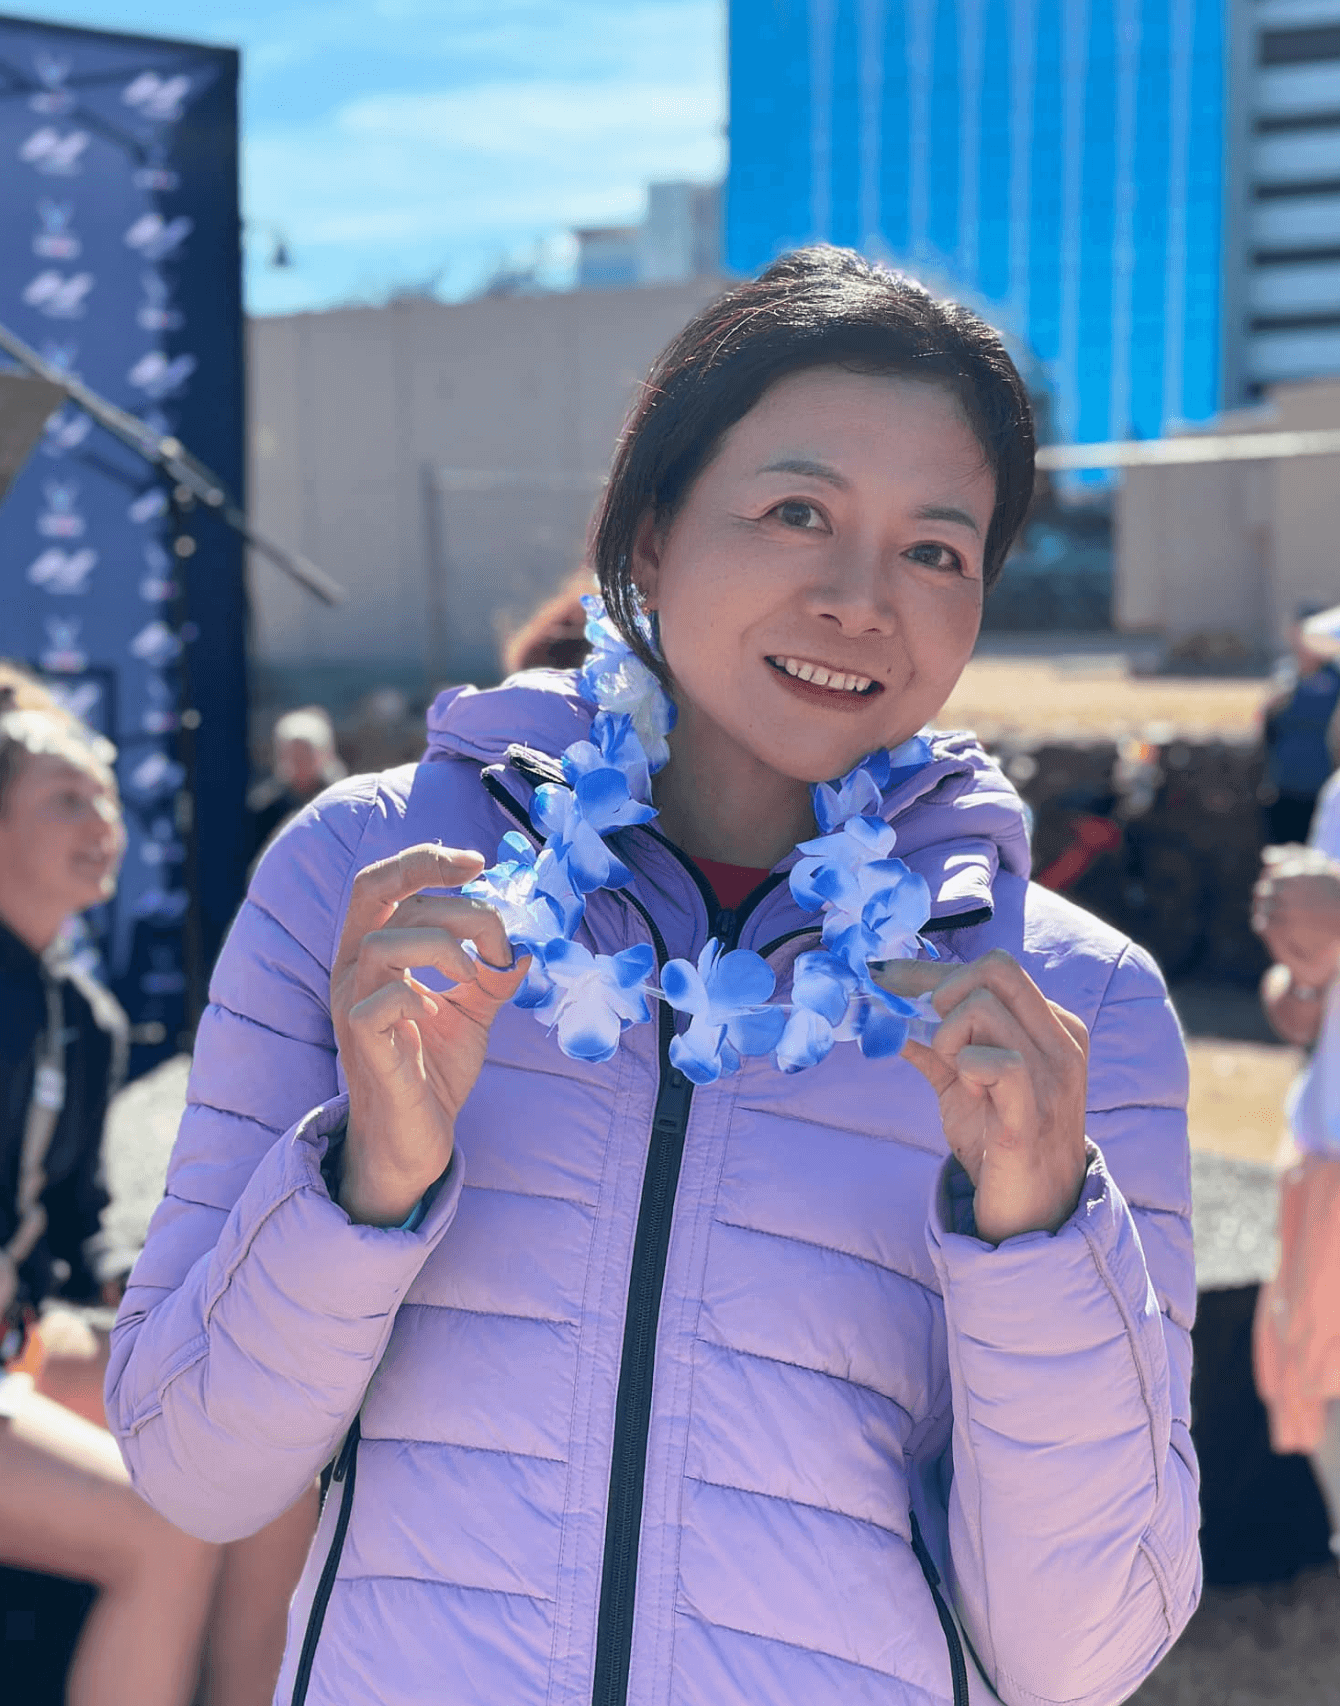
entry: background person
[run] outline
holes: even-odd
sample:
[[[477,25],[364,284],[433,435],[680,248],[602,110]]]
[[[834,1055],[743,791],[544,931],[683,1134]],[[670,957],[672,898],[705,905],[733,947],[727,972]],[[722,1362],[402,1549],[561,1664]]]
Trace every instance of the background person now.
[[[1299,605],[1289,631],[1290,656],[1276,674],[1276,686],[1264,710],[1265,784],[1269,796],[1264,806],[1265,838],[1270,846],[1306,842],[1317,798],[1333,767],[1328,746],[1328,731],[1340,703],[1340,672],[1330,648],[1318,645],[1310,623],[1324,608],[1316,602]]]
[[[579,667],[591,650],[585,636],[586,614],[580,600],[597,589],[589,568],[584,566],[569,577],[558,591],[542,602],[502,647],[501,660],[504,676],[536,668],[571,669]]]
[[[277,719],[271,735],[271,774],[253,789],[247,801],[252,820],[253,856],[260,851],[286,821],[329,785],[345,776],[346,770],[338,754],[334,730],[329,714],[321,706],[311,705],[286,712]]]
[[[173,1528],[133,1494],[113,1440],[90,1416],[105,1359],[84,1344],[60,1345],[46,1358],[36,1320],[39,1307],[58,1291],[79,1300],[101,1295],[94,1254],[105,1195],[99,1165],[104,1116],[124,1058],[125,1022],[113,999],[77,971],[46,958],[67,917],[110,898],[125,842],[108,743],[94,738],[18,672],[7,666],[0,678],[0,1178],[0,1264],[7,1372],[0,1376],[0,1559],[10,1565],[91,1581],[101,1590],[85,1623],[67,1682],[71,1706],[169,1706],[190,1701],[217,1564],[217,1550]]]
[[[315,1524],[314,1488],[257,1536],[221,1551],[172,1528],[132,1491],[118,1449],[107,1430],[102,1395],[108,1336],[53,1303],[116,1303],[133,1254],[104,1248],[100,1220],[108,1201],[100,1164],[107,1107],[124,1071],[126,1026],[112,995],[58,954],[61,931],[72,915],[111,899],[125,842],[109,743],[93,735],[23,671],[0,662],[0,1213],[0,1302],[4,1309],[6,1371],[0,1374],[0,1562],[93,1583],[100,1590],[70,1663],[67,1694],[72,1706],[146,1706],[198,1700],[200,1706],[268,1706],[282,1651],[286,1608]],[[208,1640],[201,1684],[201,1641]]]
[[[592,547],[612,625],[588,688],[609,711],[598,726],[576,675],[542,670],[435,702],[427,761],[339,785],[288,826],[263,858],[215,973],[169,1179],[115,1329],[108,1406],[144,1495],[193,1531],[222,1540],[256,1527],[338,1452],[325,1518],[295,1602],[279,1697],[310,1706],[692,1698],[719,1706],[948,1698],[965,1650],[939,1592],[947,1580],[992,1686],[1013,1706],[1044,1699],[1105,1706],[1129,1695],[1180,1632],[1198,1596],[1196,1473],[1187,1422],[1192,1275],[1183,1046],[1150,958],[1060,898],[1031,885],[1019,798],[970,736],[916,737],[956,684],[1033,487],[1033,429],[1025,390],[997,335],[971,313],[842,251],[791,254],[701,311],[660,357],[619,446]],[[896,845],[941,958],[883,961],[853,925],[867,1039],[786,1076],[759,1035],[820,1039],[797,998],[808,974],[848,987],[817,950],[820,919],[786,880],[817,828],[815,786],[869,758],[852,847]],[[577,932],[536,950],[570,990],[553,1033],[510,999],[527,974],[491,904],[456,893],[507,831],[530,840],[540,819],[569,825],[589,893]],[[614,889],[594,824],[536,785],[560,754],[632,814],[609,838],[630,879]],[[880,985],[928,1000],[941,1020],[930,1046],[888,1040]],[[697,1016],[641,1013],[636,984],[655,961]],[[793,1006],[740,1016],[778,977]],[[614,745],[629,769],[605,776],[587,734]],[[893,882],[852,851],[863,883]]]
[[[1329,1510],[1333,1551],[1340,1557],[1340,976],[1340,774],[1338,770],[1325,785],[1316,805],[1309,845],[1269,848],[1254,896],[1254,924],[1274,960],[1262,980],[1262,1002],[1272,1026],[1284,1040],[1313,1051],[1287,1100],[1290,1153],[1281,1179],[1279,1268],[1260,1293],[1254,1327],[1254,1356],[1258,1388],[1268,1413],[1274,1450],[1308,1454]]]

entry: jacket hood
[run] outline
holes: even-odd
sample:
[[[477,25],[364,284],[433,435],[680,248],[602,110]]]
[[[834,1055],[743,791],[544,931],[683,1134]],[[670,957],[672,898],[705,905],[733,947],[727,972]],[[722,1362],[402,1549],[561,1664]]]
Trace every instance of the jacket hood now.
[[[897,830],[896,854],[927,880],[932,896],[932,918],[945,923],[991,915],[991,891],[999,869],[1027,878],[1031,863],[1026,812],[1018,793],[971,732],[931,730],[926,735],[933,754],[931,762],[910,773],[896,774],[883,802],[882,814]],[[577,692],[575,671],[532,670],[510,677],[498,688],[453,687],[440,694],[429,709],[426,763],[458,758],[485,766],[506,762],[509,749],[520,745],[555,758],[573,741],[587,737],[594,708]],[[794,853],[782,862],[783,869],[796,859]]]

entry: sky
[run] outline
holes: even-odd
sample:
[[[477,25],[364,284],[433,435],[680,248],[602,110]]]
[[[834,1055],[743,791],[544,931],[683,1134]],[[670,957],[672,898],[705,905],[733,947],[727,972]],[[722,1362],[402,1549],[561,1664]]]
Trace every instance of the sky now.
[[[242,179],[248,309],[264,315],[384,299],[397,290],[426,288],[449,300],[472,294],[501,268],[529,264],[550,285],[569,283],[575,254],[572,227],[637,222],[647,181],[719,179],[725,170],[725,0],[208,0],[189,7],[176,0],[11,0],[3,9],[23,17],[235,46],[242,50]],[[294,264],[284,269],[269,264],[281,234]]]

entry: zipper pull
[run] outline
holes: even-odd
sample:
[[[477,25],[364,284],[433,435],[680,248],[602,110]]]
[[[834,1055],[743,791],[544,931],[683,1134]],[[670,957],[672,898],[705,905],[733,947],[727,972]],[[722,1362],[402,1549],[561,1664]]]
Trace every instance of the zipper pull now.
[[[737,911],[732,908],[722,908],[718,911],[713,927],[713,933],[722,945],[723,949],[729,950],[734,947],[738,926]]]

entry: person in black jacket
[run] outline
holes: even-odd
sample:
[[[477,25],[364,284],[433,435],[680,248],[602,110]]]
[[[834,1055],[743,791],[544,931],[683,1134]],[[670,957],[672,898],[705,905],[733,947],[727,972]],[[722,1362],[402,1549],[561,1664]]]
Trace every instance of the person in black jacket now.
[[[20,672],[7,667],[0,674],[0,1318],[0,1563],[91,1582],[101,1591],[87,1618],[69,1673],[67,1699],[78,1706],[185,1706],[195,1691],[200,1647],[218,1570],[218,1549],[185,1536],[149,1509],[131,1489],[114,1443],[98,1421],[101,1356],[67,1358],[65,1403],[44,1390],[39,1309],[54,1296],[81,1301],[100,1298],[120,1265],[101,1246],[100,1217],[107,1200],[99,1168],[107,1104],[122,1071],[126,1022],[113,998],[60,959],[58,941],[67,918],[112,896],[125,838],[108,743],[93,736]]]
[[[103,1238],[102,1138],[108,1105],[124,1070],[126,1019],[111,995],[62,957],[60,942],[68,919],[112,896],[125,841],[109,743],[91,733],[22,671],[0,661],[0,1564],[91,1582],[100,1591],[75,1650],[66,1687],[72,1706],[269,1706],[283,1648],[287,1608],[316,1522],[316,1486],[259,1534],[225,1547],[204,1544],[170,1526],[134,1494],[102,1411],[107,1339],[52,1303],[116,1302],[135,1252],[109,1248]],[[0,1689],[23,1686],[9,1668],[0,1672]]]
[[[1320,650],[1308,629],[1323,607],[1312,602],[1298,606],[1289,634],[1291,655],[1276,673],[1274,690],[1264,709],[1263,734],[1265,765],[1263,803],[1265,841],[1270,845],[1306,843],[1318,794],[1333,770],[1329,736],[1340,702],[1340,663],[1327,651]]]

